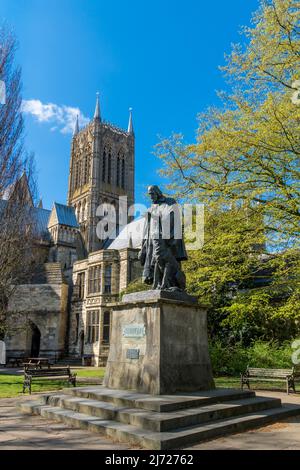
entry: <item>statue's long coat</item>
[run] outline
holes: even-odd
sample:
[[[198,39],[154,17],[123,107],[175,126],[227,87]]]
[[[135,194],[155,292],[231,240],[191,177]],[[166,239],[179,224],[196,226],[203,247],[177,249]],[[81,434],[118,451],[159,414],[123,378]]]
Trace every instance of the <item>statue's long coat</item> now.
[[[177,261],[182,261],[187,259],[187,254],[182,236],[181,216],[179,207],[173,198],[164,198],[160,204],[153,204],[145,215],[145,220],[141,253],[141,263],[144,267],[143,272],[143,280],[148,279],[149,282],[153,280],[153,226],[154,214],[157,221],[159,220],[158,236],[162,239],[162,231],[163,221],[170,225],[170,237],[164,241],[167,243]],[[159,218],[157,216],[159,210]]]

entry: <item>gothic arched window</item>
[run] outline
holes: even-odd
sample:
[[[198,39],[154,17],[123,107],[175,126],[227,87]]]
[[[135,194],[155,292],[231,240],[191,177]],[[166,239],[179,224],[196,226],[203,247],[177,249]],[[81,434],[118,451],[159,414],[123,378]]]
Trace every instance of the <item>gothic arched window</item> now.
[[[82,174],[81,176],[82,168],[82,162],[83,161],[79,160],[78,165],[78,182],[77,187],[80,187],[82,182]]]
[[[121,176],[121,186],[124,190],[125,186],[125,161],[123,157],[122,161]]]
[[[103,152],[102,169],[102,181],[105,182],[106,180],[106,151],[105,148]]]
[[[119,188],[120,184],[120,158],[118,155],[117,160],[117,171],[116,180],[116,184]]]
[[[89,178],[88,171],[88,166],[89,160],[87,156],[85,156],[84,161],[84,179],[83,184],[87,184],[88,182],[88,176]]]
[[[111,183],[111,157],[112,159],[111,154],[111,150],[110,150],[108,155],[107,176],[107,182],[110,183]]]
[[[91,159],[89,156],[87,159],[87,184],[89,181],[91,170]]]
[[[74,190],[76,190],[78,186],[79,172],[79,162],[76,162],[75,167],[74,184]]]

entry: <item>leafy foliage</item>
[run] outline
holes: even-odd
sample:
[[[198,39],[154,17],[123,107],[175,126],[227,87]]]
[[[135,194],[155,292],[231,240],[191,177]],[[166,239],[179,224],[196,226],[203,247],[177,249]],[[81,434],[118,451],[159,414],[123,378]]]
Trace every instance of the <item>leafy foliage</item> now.
[[[210,355],[214,374],[219,375],[237,375],[241,373],[246,369],[247,365],[254,367],[269,368],[291,368],[293,365],[291,359],[292,350],[291,347],[291,342],[288,341],[280,345],[276,342],[269,342],[255,341],[250,347],[246,348],[239,344],[225,347],[221,341],[213,341],[210,345]]]
[[[121,297],[125,294],[129,294],[131,293],[143,291],[151,289],[151,286],[150,286],[146,284],[139,278],[130,282],[126,288],[120,293],[120,297]]]
[[[255,202],[264,216],[268,229],[289,239],[293,236],[299,235],[300,219],[299,203],[300,189],[300,172],[299,168],[300,142],[299,126],[300,118],[300,105],[292,99],[297,88],[295,84],[300,72],[300,12],[298,2],[291,0],[274,0],[267,2],[263,1],[261,7],[253,19],[253,27],[244,29],[248,42],[247,46],[236,45],[223,68],[226,77],[231,85],[231,94],[220,93],[223,105],[200,114],[197,142],[191,145],[184,145],[180,136],[176,135],[169,139],[163,140],[158,146],[158,153],[165,163],[165,173],[173,179],[172,189],[179,188],[179,193],[212,204],[231,204],[235,201],[245,201],[251,208]]]
[[[182,200],[205,203],[205,240],[203,250],[189,253],[189,260],[185,265],[188,289],[210,308],[209,315],[210,334],[214,339],[217,335],[229,344],[240,341],[248,346],[254,338],[283,341],[299,332],[300,298],[300,261],[299,246],[300,224],[300,91],[300,4],[294,0],[264,0],[255,14],[250,28],[244,28],[245,44],[234,45],[223,69],[230,91],[220,93],[220,108],[211,108],[199,115],[199,124],[196,143],[185,144],[182,135],[175,135],[158,143],[157,152],[163,163],[162,173],[171,180],[170,188]]]

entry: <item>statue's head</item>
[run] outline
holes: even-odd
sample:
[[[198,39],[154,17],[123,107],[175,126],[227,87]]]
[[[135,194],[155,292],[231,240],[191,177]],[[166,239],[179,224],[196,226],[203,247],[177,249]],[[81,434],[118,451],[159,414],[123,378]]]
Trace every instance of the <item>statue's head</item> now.
[[[152,185],[148,187],[148,193],[151,199],[154,204],[158,203],[161,198],[163,197],[163,193],[162,192],[157,185]]]

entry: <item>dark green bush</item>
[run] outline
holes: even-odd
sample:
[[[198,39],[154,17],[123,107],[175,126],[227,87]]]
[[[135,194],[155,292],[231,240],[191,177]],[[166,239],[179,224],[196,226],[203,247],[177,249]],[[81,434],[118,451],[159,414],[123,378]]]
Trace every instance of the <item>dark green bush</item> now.
[[[146,284],[139,278],[130,282],[126,288],[120,293],[120,297],[121,297],[125,294],[128,294],[136,292],[145,291],[151,289],[151,286]]]
[[[213,371],[216,376],[223,375],[239,375],[247,366],[267,368],[287,368],[292,366],[291,356],[292,352],[291,345],[292,341],[285,342],[280,345],[275,342],[269,342],[257,341],[247,348],[239,344],[232,346],[225,345],[219,340],[210,342],[210,354],[212,363]]]

